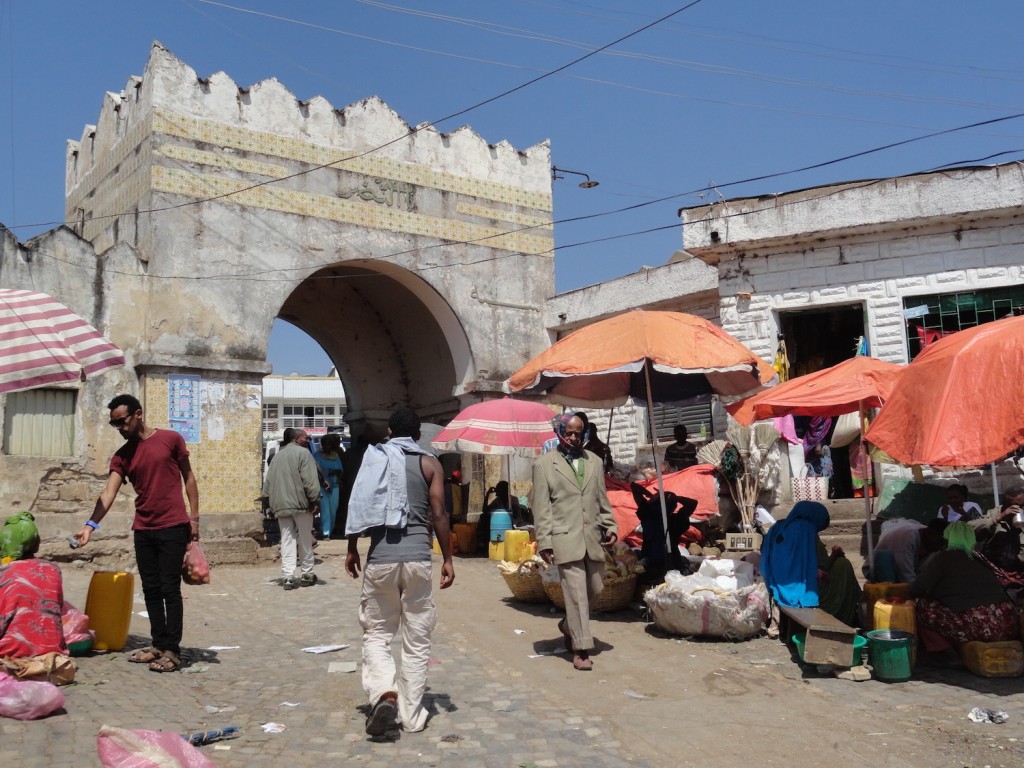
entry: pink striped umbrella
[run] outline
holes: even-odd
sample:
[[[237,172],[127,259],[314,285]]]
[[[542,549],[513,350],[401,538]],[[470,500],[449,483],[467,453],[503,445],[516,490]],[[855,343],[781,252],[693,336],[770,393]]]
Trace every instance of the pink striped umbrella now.
[[[477,403],[464,409],[432,440],[431,445],[437,450],[531,457],[539,455],[545,442],[554,436],[551,422],[555,414],[549,407],[539,403],[506,397]]]
[[[16,392],[56,383],[84,380],[87,375],[125,364],[120,350],[83,319],[47,294],[18,289],[0,289],[0,393]]]

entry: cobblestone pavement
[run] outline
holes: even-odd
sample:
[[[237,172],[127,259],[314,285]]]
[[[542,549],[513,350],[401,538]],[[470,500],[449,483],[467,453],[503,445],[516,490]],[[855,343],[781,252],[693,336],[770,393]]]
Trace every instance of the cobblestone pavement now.
[[[318,585],[286,592],[276,584],[280,566],[214,567],[211,585],[186,588],[185,672],[161,675],[127,661],[125,651],[80,657],[76,684],[64,688],[67,712],[31,723],[0,719],[0,766],[79,768],[99,764],[94,740],[101,724],[187,733],[237,725],[238,737],[200,748],[218,766],[322,767],[331,764],[521,768],[636,766],[733,766],[755,761],[761,766],[802,764],[861,765],[1011,766],[1024,764],[1024,687],[1019,680],[986,680],[959,670],[919,670],[909,683],[846,682],[799,667],[781,642],[762,638],[742,643],[696,642],[662,636],[631,613],[611,614],[594,622],[598,646],[594,673],[574,673],[566,655],[547,656],[561,641],[549,608],[513,603],[491,560],[456,558],[456,587],[435,594],[440,608],[426,695],[433,714],[426,731],[383,742],[370,741],[364,731],[365,709],[358,668],[360,631],[356,618],[360,583],[343,573],[343,542],[323,542],[318,548]],[[92,568],[64,564],[66,598],[84,609]],[[148,623],[137,582],[128,650],[148,644]],[[1004,726],[970,724],[965,715],[974,706],[1007,710],[1011,720]],[[302,647],[347,643],[349,648],[325,654],[305,653]],[[285,725],[281,733],[263,732],[266,722]]]
[[[0,765],[58,768],[99,764],[95,742],[100,724],[186,733],[238,725],[242,735],[201,749],[219,766],[323,766],[328,764],[486,766],[616,766],[629,761],[618,744],[594,740],[603,731],[601,719],[565,709],[538,697],[524,682],[510,682],[493,670],[486,657],[464,647],[464,639],[446,632],[443,615],[436,630],[426,698],[434,714],[425,733],[401,735],[396,741],[373,742],[364,734],[365,702],[358,671],[360,630],[356,618],[360,583],[344,574],[341,541],[319,546],[326,553],[317,567],[318,585],[285,592],[277,583],[279,566],[214,568],[210,586],[184,586],[186,621],[183,656],[189,666],[179,673],[157,675],[144,665],[126,663],[126,652],[97,654],[79,658],[76,684],[63,688],[67,698],[66,713],[35,722],[0,720]],[[66,599],[84,609],[92,569],[64,565]],[[148,620],[136,613],[145,610],[136,578],[134,612],[126,650],[148,644]],[[345,650],[321,654],[305,653],[301,648],[326,644],[350,644]],[[265,733],[260,726],[271,722],[285,725],[283,733]],[[241,646],[237,649],[207,650],[214,646]],[[331,671],[345,665],[354,671]]]

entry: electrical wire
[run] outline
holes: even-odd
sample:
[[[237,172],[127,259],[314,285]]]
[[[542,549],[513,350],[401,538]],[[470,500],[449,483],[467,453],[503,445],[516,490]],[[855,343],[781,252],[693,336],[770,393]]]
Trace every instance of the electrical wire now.
[[[371,154],[443,122],[456,118],[525,89],[588,59],[615,45],[636,36],[697,5],[704,0],[691,0],[689,3],[635,30],[556,68],[509,89],[445,116],[410,128],[407,132],[381,144],[345,158],[314,166],[295,173],[256,183],[234,190],[200,199],[138,211],[138,213],[156,213],[189,207],[230,197],[259,188],[304,176],[314,172],[339,165]],[[202,3],[230,8],[235,8],[212,0],[197,0]],[[125,215],[121,213],[95,217],[91,222]],[[68,223],[63,221],[23,226],[49,226]]]

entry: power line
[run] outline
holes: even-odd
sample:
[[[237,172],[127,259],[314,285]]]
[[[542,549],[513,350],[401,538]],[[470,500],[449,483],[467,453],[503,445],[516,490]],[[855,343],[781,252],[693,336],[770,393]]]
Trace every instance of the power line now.
[[[679,14],[698,4],[704,0],[692,0],[688,4],[567,63],[493,96],[440,118],[410,128],[406,133],[377,146],[342,159],[314,166],[292,174],[256,183],[234,190],[202,199],[138,211],[138,213],[157,213],[212,202],[244,193],[259,188],[301,177],[317,171],[336,166],[371,154],[445,121],[461,116],[520,91],[574,66]],[[240,10],[232,6],[210,0],[197,0],[202,3]],[[113,218],[126,214],[117,213],[94,217],[91,221]],[[18,226],[49,226],[67,223],[67,221]],[[271,14],[256,13],[267,16]]]
[[[470,266],[512,258],[541,257],[559,251],[680,228],[679,220],[675,220],[670,224],[596,238],[553,247],[537,254],[508,253],[449,263],[410,268],[388,263],[383,260],[438,248],[450,248],[462,245],[477,245],[490,239],[508,234],[504,233],[468,241],[448,241],[432,245],[415,247],[376,257],[377,266],[365,275],[309,275],[305,280],[338,279],[355,279],[361,277],[387,276],[391,267],[395,273],[408,272],[419,274],[436,270]],[[273,278],[264,276],[326,269],[332,267],[343,269],[360,265],[330,262],[312,266],[280,267],[250,272],[218,275],[145,275],[151,279],[197,280],[246,280],[254,282],[290,282],[292,278]],[[862,189],[896,180],[902,177],[886,177],[853,184],[845,184],[818,195],[779,202],[775,200],[769,206],[722,214],[717,218],[730,219],[822,200],[852,190]],[[977,163],[1010,154],[1024,153],[1024,148],[999,152],[982,158],[954,161],[907,175],[920,175]],[[688,194],[702,193],[744,182],[728,182],[723,184],[709,185]],[[139,274],[118,270],[106,270],[106,274],[116,274],[138,278]],[[82,266],[73,262],[48,255],[55,260],[75,266]],[[512,232],[529,230],[537,227],[525,227]],[[563,223],[577,219],[568,219],[558,223]]]

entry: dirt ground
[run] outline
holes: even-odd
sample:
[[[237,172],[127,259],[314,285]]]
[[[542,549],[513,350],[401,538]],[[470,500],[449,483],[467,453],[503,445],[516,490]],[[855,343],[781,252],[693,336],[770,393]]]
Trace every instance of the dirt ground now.
[[[467,654],[486,654],[496,675],[520,681],[569,710],[603,717],[613,729],[599,738],[622,745],[624,751],[656,765],[737,766],[749,761],[759,766],[819,765],[858,766],[1024,766],[1024,679],[989,679],[976,677],[964,669],[916,668],[912,679],[904,683],[846,681],[799,664],[784,643],[763,636],[743,642],[705,641],[667,636],[645,621],[639,609],[597,615],[593,625],[598,647],[592,672],[574,671],[569,654],[542,655],[562,647],[556,624],[562,613],[551,605],[515,603],[494,562],[480,557],[456,557],[456,584],[449,590],[434,592],[439,609],[438,631],[450,635]],[[967,716],[973,707],[1004,711],[1010,716],[1004,724],[974,723]]]

